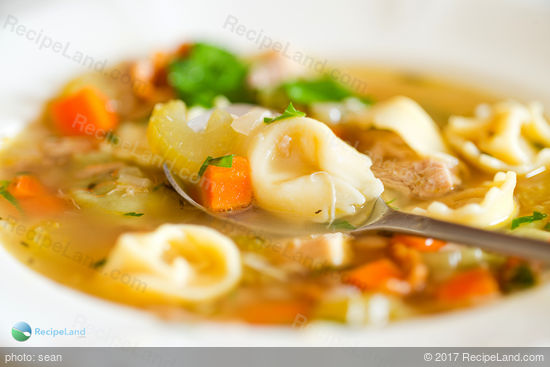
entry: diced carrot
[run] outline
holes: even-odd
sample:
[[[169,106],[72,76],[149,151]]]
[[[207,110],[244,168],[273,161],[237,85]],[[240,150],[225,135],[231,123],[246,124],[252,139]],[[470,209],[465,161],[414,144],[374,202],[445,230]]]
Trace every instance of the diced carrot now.
[[[456,275],[446,282],[439,286],[436,292],[436,298],[441,301],[447,303],[464,303],[472,301],[476,299],[497,295],[499,292],[499,287],[496,280],[489,270],[482,268],[477,268]]]
[[[252,200],[252,187],[248,160],[244,157],[234,156],[231,167],[220,167],[211,165],[207,167],[199,183],[200,187],[202,204],[212,211],[227,211],[249,206]]]
[[[348,272],[343,279],[346,283],[354,285],[362,290],[381,291],[391,291],[392,286],[387,284],[393,280],[399,282],[403,281],[404,275],[400,268],[390,260],[385,258],[361,266]]]
[[[292,324],[297,321],[303,322],[305,316],[307,318],[310,312],[311,308],[309,304],[301,301],[288,300],[265,301],[260,301],[243,306],[238,313],[240,318],[249,323],[264,325],[285,324],[287,325]]]
[[[21,175],[16,177],[14,181],[11,184],[9,190],[11,194],[18,199],[33,197],[45,194],[47,191],[40,181],[36,177],[29,175]]]
[[[62,98],[54,102],[51,107],[51,113],[55,126],[61,134],[68,136],[89,135],[89,136],[104,135],[108,132],[116,128],[118,121],[117,115],[109,109],[107,97],[97,90],[91,87],[86,87],[73,94]]]
[[[400,243],[417,250],[423,252],[436,252],[442,247],[446,245],[446,242],[431,238],[422,237],[418,236],[406,235],[394,235],[392,239],[392,243]]]
[[[24,213],[32,215],[47,215],[57,213],[61,211],[65,208],[65,202],[61,199],[50,193],[48,189],[35,177],[30,175],[20,175],[15,178],[8,188],[9,193],[17,200]]]

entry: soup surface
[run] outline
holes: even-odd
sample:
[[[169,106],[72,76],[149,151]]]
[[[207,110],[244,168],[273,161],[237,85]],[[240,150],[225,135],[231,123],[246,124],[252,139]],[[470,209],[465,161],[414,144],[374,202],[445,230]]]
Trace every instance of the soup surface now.
[[[523,236],[550,240],[550,197],[546,155],[550,146],[550,128],[539,105],[505,101],[494,95],[422,75],[360,66],[337,68],[346,79],[317,74],[273,53],[243,59],[213,45],[185,44],[177,50],[122,64],[116,68],[131,77],[129,82],[94,73],[76,77],[46,105],[40,117],[15,138],[5,142],[1,156],[0,224],[6,248],[28,267],[60,283],[103,298],[145,309],[174,320],[208,320],[293,325],[322,320],[355,325],[378,324],[410,317],[483,304],[536,285],[546,276],[542,264],[434,239],[382,233],[354,236],[344,233],[354,226],[351,214],[380,195],[392,208]],[[328,234],[290,237],[250,231],[213,218],[186,202],[171,188],[161,169],[166,163],[191,186],[193,193],[209,210],[229,213],[254,206],[290,221],[324,223],[333,230]],[[224,110],[227,105],[246,102],[262,107],[238,117]],[[211,116],[196,120],[210,108],[215,108]]]

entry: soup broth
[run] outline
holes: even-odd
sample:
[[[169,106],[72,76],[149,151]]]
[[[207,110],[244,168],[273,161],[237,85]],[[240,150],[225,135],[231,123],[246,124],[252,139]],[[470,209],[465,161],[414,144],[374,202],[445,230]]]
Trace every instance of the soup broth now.
[[[537,264],[454,244],[439,244],[432,239],[402,238],[390,233],[373,233],[355,237],[337,234],[330,238],[287,238],[252,232],[215,219],[187,203],[169,185],[162,171],[163,160],[149,151],[147,136],[148,121],[154,104],[176,98],[169,94],[144,101],[137,98],[134,87],[93,74],[74,79],[59,95],[66,96],[86,85],[94,85],[116,104],[119,121],[118,127],[108,134],[65,136],[53,127],[50,102],[39,118],[14,139],[6,143],[0,157],[1,177],[5,181],[0,207],[3,242],[10,253],[31,269],[59,283],[98,297],[148,310],[173,320],[210,320],[292,325],[297,320],[328,320],[350,324],[386,322],[418,315],[485,303],[517,290],[528,288],[540,281],[543,269]],[[150,233],[166,223],[200,225],[217,230],[234,242],[242,260],[242,275],[238,283],[222,296],[199,302],[188,302],[152,287],[139,273],[106,266],[119,239],[126,233]],[[376,104],[396,96],[406,96],[416,101],[442,130],[452,116],[473,116],[479,105],[498,102],[497,96],[427,76],[391,70],[359,66],[344,68],[353,76],[367,83],[366,93]],[[453,209],[472,203],[480,203],[490,188],[494,173],[483,170],[460,157],[455,173],[460,179],[453,189],[433,199],[425,193],[399,190],[385,184],[383,199],[397,210],[411,211],[428,208],[435,199]],[[538,174],[519,176],[514,193],[516,201],[514,217],[550,212],[550,175],[542,168]],[[392,132],[370,133],[361,127],[324,121],[342,139],[362,153],[372,156],[377,143],[399,138]],[[319,241],[315,249],[346,243],[351,255],[341,264],[329,264],[308,247],[310,241]],[[172,267],[181,255],[200,268],[202,259],[175,246],[162,254],[162,260]],[[369,305],[382,300],[387,313],[380,321],[368,313]],[[24,190],[42,190],[46,193],[38,200]],[[370,274],[362,285],[353,280],[361,274]],[[364,310],[362,316],[352,315],[353,307]],[[500,229],[510,229],[511,218]],[[399,163],[402,156],[397,153],[392,160]],[[39,182],[42,189],[33,189],[34,182]],[[23,181],[20,177],[32,177],[33,181]],[[437,250],[425,250],[433,243]],[[131,62],[121,67],[131,68]]]

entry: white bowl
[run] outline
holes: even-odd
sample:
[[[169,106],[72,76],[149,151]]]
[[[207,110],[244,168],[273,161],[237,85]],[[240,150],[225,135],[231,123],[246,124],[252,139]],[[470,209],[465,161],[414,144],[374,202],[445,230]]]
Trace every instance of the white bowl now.
[[[395,0],[366,1],[344,0],[329,3],[286,0],[269,3],[248,0],[239,3],[204,0],[199,2],[153,1],[144,6],[132,1],[104,1],[82,2],[60,1],[13,2],[5,5],[0,25],[1,72],[0,95],[0,127],[4,135],[12,133],[37,116],[41,104],[72,76],[87,68],[31,39],[33,31],[62,44],[73,55],[80,52],[109,67],[126,57],[141,54],[188,39],[206,38],[239,50],[257,51],[259,44],[231,26],[236,21],[247,29],[289,45],[289,50],[331,59],[351,59],[429,72],[494,90],[502,94],[522,99],[537,99],[550,108],[550,21],[550,4],[544,1],[508,0],[417,1]],[[310,326],[304,329],[250,327],[239,325],[226,325],[167,323],[143,312],[97,299],[57,284],[29,269],[15,260],[2,248],[0,252],[0,277],[2,285],[0,332],[0,345],[17,345],[7,332],[15,322],[23,320],[42,328],[87,327],[86,338],[31,338],[24,346],[241,346],[299,346],[306,345],[329,346],[531,346],[550,345],[550,287],[546,285],[521,295],[505,299],[493,305],[398,323],[384,328],[351,329],[331,324]],[[17,31],[14,22],[24,27]]]

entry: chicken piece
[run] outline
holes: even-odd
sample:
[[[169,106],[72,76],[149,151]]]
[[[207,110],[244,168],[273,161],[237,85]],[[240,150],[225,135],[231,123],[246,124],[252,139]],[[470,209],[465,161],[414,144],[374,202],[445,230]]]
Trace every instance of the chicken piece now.
[[[455,186],[455,177],[449,168],[445,163],[432,159],[424,159],[417,161],[383,161],[373,164],[372,170],[376,177],[382,180],[385,186],[403,192],[409,196],[413,196],[422,199],[428,199],[441,196],[453,190]]]
[[[296,255],[300,254],[299,258],[304,259],[308,262],[312,261],[313,265],[320,264],[331,267],[342,267],[348,265],[352,258],[352,250],[349,236],[342,233],[328,233],[330,234],[316,235],[304,238],[293,239],[287,249],[288,252]]]
[[[442,160],[428,157],[420,157],[396,134],[392,132],[379,130],[369,130],[359,135],[355,145],[360,151],[366,153],[373,160],[372,170],[376,177],[383,181],[384,186],[401,192],[409,196],[424,199],[429,199],[439,197],[453,190],[460,182],[457,172],[457,168]]]

